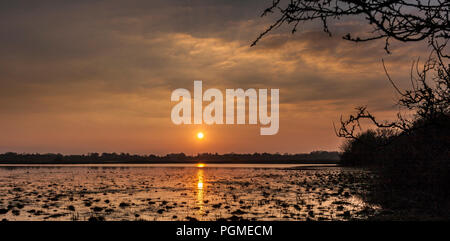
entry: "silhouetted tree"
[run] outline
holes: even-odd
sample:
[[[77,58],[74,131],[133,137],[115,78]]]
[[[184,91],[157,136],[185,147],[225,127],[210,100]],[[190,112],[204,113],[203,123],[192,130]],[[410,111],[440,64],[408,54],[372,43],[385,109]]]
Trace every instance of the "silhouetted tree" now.
[[[427,1],[383,0],[292,0],[288,1],[274,0],[271,5],[263,12],[262,16],[269,14],[277,14],[276,21],[256,38],[252,46],[273,30],[285,24],[292,25],[292,33],[296,32],[301,23],[317,20],[322,22],[322,30],[331,36],[328,21],[338,21],[345,17],[356,16],[363,17],[368,25],[373,28],[367,37],[357,36],[349,32],[342,37],[346,40],[357,42],[362,42],[385,38],[385,50],[390,54],[389,43],[391,39],[405,42],[414,42],[426,40],[432,50],[422,69],[419,69],[419,61],[414,62],[411,71],[411,79],[412,89],[403,91],[399,89],[386,71],[387,78],[400,95],[398,105],[415,112],[417,118],[412,119],[406,119],[399,113],[396,121],[390,122],[380,122],[363,106],[357,108],[357,113],[345,119],[341,118],[341,126],[336,132],[337,136],[354,139],[358,137],[356,131],[361,130],[360,120],[367,119],[380,128],[392,128],[406,132],[412,129],[421,127],[416,120],[421,119],[424,125],[433,124],[444,116],[449,116],[450,90],[450,67],[448,63],[450,56],[445,52],[450,33],[450,2],[446,0]],[[417,76],[412,75],[414,69]]]
[[[427,44],[431,51],[421,67],[418,60],[412,63],[410,77],[412,87],[408,90],[401,90],[390,76],[383,62],[387,78],[399,95],[397,104],[400,108],[395,121],[380,121],[364,106],[356,107],[356,113],[340,119],[340,127],[335,127],[336,135],[346,139],[342,147],[341,163],[350,166],[364,166],[373,167],[379,175],[373,194],[370,199],[392,208],[424,207],[425,213],[430,213],[430,207],[442,215],[448,215],[450,208],[450,59],[447,46],[450,35],[450,2],[446,0],[425,1],[413,0],[296,0],[288,1],[274,0],[271,6],[264,11],[262,15],[277,14],[275,22],[259,35],[252,44],[254,45],[273,30],[285,24],[292,26],[293,34],[302,23],[315,20],[322,21],[322,30],[330,36],[329,21],[338,21],[346,17],[362,17],[373,30],[364,35],[351,33],[344,34],[343,38],[348,41],[361,42],[385,39],[384,49],[390,54],[389,42],[394,39],[405,43],[423,41]],[[378,129],[363,130],[360,123],[367,120]],[[412,117],[406,118],[402,111],[413,113]]]
[[[441,59],[431,56],[420,71],[417,60],[411,70],[411,82],[412,89],[403,91],[399,89],[386,71],[387,77],[399,95],[398,106],[415,113],[414,118],[410,119],[404,118],[400,112],[397,115],[397,120],[389,122],[388,121],[380,122],[364,107],[358,107],[356,115],[351,115],[346,119],[341,118],[340,122],[341,126],[335,133],[340,137],[349,138],[354,139],[358,137],[354,134],[357,130],[361,130],[360,119],[368,119],[379,128],[387,128],[401,131],[401,135],[407,134],[420,128],[426,128],[432,125],[441,125],[443,121],[448,121],[450,117],[450,66]],[[439,53],[435,51],[432,54],[439,57]],[[412,73],[414,68],[416,71],[416,77]]]

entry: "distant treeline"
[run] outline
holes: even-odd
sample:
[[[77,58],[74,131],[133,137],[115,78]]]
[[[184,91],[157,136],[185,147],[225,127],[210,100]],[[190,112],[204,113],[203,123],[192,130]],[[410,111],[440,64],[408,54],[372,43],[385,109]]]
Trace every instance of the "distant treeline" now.
[[[131,155],[127,153],[101,153],[91,153],[84,155],[80,155],[44,154],[28,154],[24,153],[20,154],[11,152],[0,154],[0,164],[86,164],[119,163],[141,164],[162,163],[195,163],[199,162],[206,163],[276,163],[311,164],[311,163],[326,164],[339,163],[339,152],[315,151],[310,153],[298,154],[275,154],[267,153],[239,154],[231,153],[227,154],[207,153],[203,153],[195,155],[188,155],[181,153],[168,154],[163,156],[153,155]]]

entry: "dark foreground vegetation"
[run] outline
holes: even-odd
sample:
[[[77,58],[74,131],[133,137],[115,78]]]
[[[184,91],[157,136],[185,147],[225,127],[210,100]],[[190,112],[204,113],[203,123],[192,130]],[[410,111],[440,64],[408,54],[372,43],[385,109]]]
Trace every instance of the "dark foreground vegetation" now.
[[[308,154],[272,154],[268,153],[238,154],[233,153],[225,154],[220,154],[204,153],[190,156],[183,153],[169,154],[163,156],[151,155],[131,155],[127,153],[115,154],[117,153],[92,153],[85,155],[40,154],[21,154],[9,152],[9,153],[0,154],[0,164],[115,164],[119,164],[123,163],[134,164],[169,163],[195,163],[199,162],[206,163],[253,163],[278,164],[282,163],[303,164],[331,164],[338,163],[339,159],[338,152],[315,151]]]
[[[359,135],[357,139],[348,140],[343,146],[342,165],[347,166],[366,167],[374,171],[378,177],[375,181],[374,189],[367,198],[372,202],[380,204],[386,208],[396,211],[396,215],[406,219],[409,214],[416,219],[421,216],[450,218],[450,119],[448,115],[437,122],[424,128],[402,134],[380,129],[367,131]]]
[[[357,108],[358,112],[347,119],[341,119],[341,126],[337,132],[338,136],[349,138],[343,145],[342,164],[346,166],[368,167],[376,172],[379,178],[375,181],[375,189],[368,198],[390,209],[396,210],[396,214],[404,218],[410,215],[414,218],[429,217],[435,217],[450,219],[450,66],[448,62],[449,55],[444,55],[441,51],[445,45],[437,46],[432,45],[434,48],[429,58],[420,69],[416,62],[411,73],[411,90],[400,90],[387,73],[389,80],[399,95],[397,106],[405,112],[398,112],[396,120],[380,122],[363,107]],[[369,121],[378,128],[374,130],[361,131],[361,123],[364,119]],[[407,118],[403,117],[409,114],[413,117]]]
[[[336,0],[319,0],[315,1],[299,0],[286,1],[276,0],[261,15],[275,14],[275,21],[255,39],[253,46],[265,36],[282,25],[291,25],[293,33],[305,23],[311,21],[321,22],[324,33],[332,35],[331,27],[340,27],[332,23],[350,17],[357,19],[365,19],[360,23],[365,23],[373,31],[348,33],[342,37],[347,41],[362,42],[383,40],[386,53],[391,54],[390,42],[397,41],[405,43],[416,42],[423,42],[428,45],[430,52],[425,61],[423,67],[419,68],[419,61],[414,61],[410,74],[411,89],[401,90],[391,78],[385,66],[386,76],[400,97],[397,104],[400,110],[395,121],[380,122],[363,106],[357,108],[357,112],[345,119],[341,118],[340,126],[336,130],[336,135],[347,139],[343,146],[342,164],[346,166],[367,167],[377,173],[374,189],[370,194],[369,199],[395,211],[398,217],[407,218],[408,214],[420,220],[421,215],[450,219],[450,62],[450,55],[447,44],[450,38],[450,2],[445,0],[427,1],[380,1],[364,0],[358,1]],[[369,121],[377,129],[364,131],[361,125],[364,120]]]

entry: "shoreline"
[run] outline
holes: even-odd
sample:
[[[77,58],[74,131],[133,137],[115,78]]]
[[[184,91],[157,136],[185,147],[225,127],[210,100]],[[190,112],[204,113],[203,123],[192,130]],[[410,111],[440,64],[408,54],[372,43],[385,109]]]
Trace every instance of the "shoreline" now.
[[[0,168],[17,167],[107,167],[111,168],[118,167],[116,168],[137,167],[146,167],[150,168],[155,167],[165,167],[174,168],[178,167],[197,168],[280,168],[292,170],[315,168],[339,167],[339,164],[328,164],[316,163],[300,164],[280,163],[276,164],[272,163],[202,163],[202,167],[197,165],[201,163],[156,163],[147,164],[125,163],[113,163],[91,164],[70,163],[60,164],[40,164],[32,163],[34,164],[10,163],[6,164],[0,163]]]

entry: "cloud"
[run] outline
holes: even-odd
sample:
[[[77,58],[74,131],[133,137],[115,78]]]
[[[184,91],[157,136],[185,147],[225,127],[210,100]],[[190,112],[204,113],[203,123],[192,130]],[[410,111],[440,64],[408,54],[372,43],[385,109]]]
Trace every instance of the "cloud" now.
[[[173,144],[181,142],[194,127],[173,127],[170,120],[170,92],[178,87],[192,89],[194,80],[204,80],[204,88],[280,88],[281,113],[280,134],[276,137],[262,139],[253,129],[216,127],[212,131],[225,140],[205,147],[205,151],[226,152],[244,149],[249,152],[265,150],[295,152],[307,151],[322,146],[326,149],[336,149],[338,141],[333,135],[330,123],[342,113],[351,111],[354,106],[364,104],[382,113],[393,111],[393,91],[386,79],[380,58],[385,58],[388,69],[395,70],[392,74],[405,87],[411,59],[424,53],[426,49],[419,44],[405,46],[394,42],[392,55],[386,55],[382,41],[357,44],[345,41],[339,37],[348,31],[365,31],[357,18],[333,24],[334,36],[330,38],[313,23],[304,26],[295,36],[281,28],[263,39],[254,47],[248,46],[276,17],[260,18],[260,14],[269,3],[258,1],[101,1],[90,1],[16,1],[0,5],[0,126],[8,126],[8,134],[0,139],[1,150],[86,152],[126,147],[123,151],[148,152],[199,151],[191,142],[175,148]],[[302,146],[294,144],[301,132],[308,141],[301,141]],[[281,140],[292,140],[284,146],[275,145]],[[233,139],[231,135],[240,135],[242,140]]]

